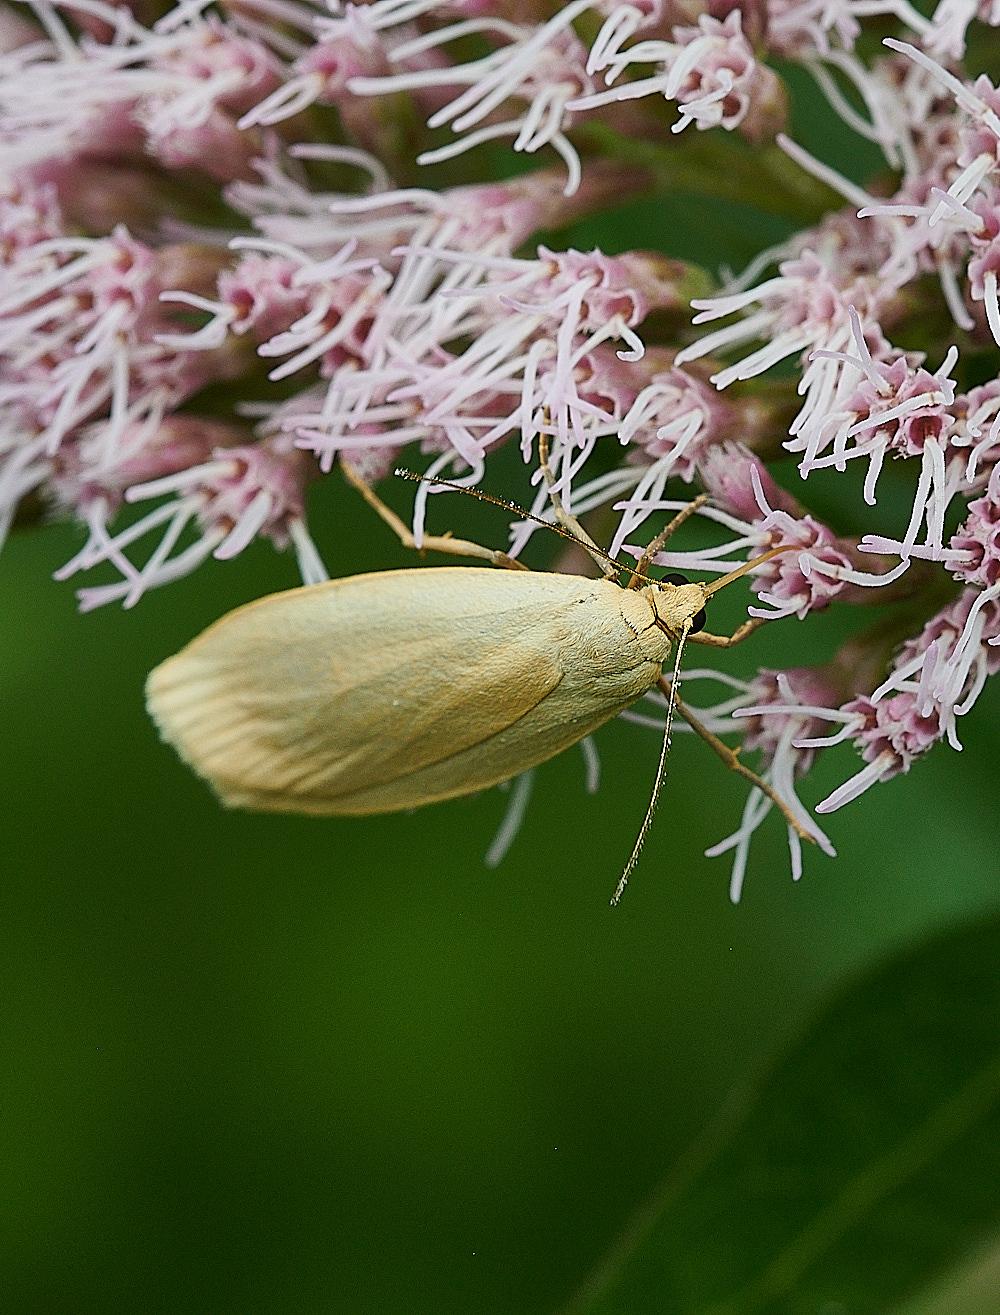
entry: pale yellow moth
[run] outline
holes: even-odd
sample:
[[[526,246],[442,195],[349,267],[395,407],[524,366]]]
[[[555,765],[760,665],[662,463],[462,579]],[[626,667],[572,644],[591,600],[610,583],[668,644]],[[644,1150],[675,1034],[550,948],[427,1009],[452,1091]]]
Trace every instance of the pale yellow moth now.
[[[642,573],[653,553],[648,549],[635,568],[614,566],[605,570],[634,569],[628,589],[608,578],[480,567],[428,567],[357,575],[264,597],[223,617],[149,675],[147,706],[163,737],[229,807],[310,814],[371,814],[401,810],[469,794],[508,780],[579,742],[661,681],[674,642],[686,640],[710,595],[757,564],[752,562],[710,584],[653,582]],[[402,524],[349,469],[348,476],[406,540]],[[466,552],[478,546],[447,538],[428,540],[426,546]],[[592,548],[592,540],[554,501],[561,518]],[[691,634],[693,640],[728,646],[733,638]],[[698,730],[747,774],[728,749],[698,725]],[[476,554],[513,566],[502,554],[479,548]],[[648,827],[651,808],[626,878]],[[667,532],[649,547],[657,552]],[[684,717],[691,713],[672,696]]]

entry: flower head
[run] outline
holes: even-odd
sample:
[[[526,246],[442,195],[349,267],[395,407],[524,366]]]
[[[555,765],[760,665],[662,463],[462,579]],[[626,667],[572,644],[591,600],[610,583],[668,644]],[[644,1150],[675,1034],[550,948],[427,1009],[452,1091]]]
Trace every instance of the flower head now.
[[[939,739],[959,748],[958,726],[1000,664],[1000,329],[1000,91],[959,65],[970,21],[1000,26],[993,0],[944,0],[929,19],[901,0],[579,0],[560,6],[493,0],[375,0],[368,4],[291,0],[183,1],[152,22],[141,7],[62,0],[0,19],[0,541],[25,505],[75,517],[82,537],[60,580],[100,567],[118,577],[79,589],[82,607],[137,601],[211,557],[228,560],[260,536],[294,552],[305,583],[327,577],[306,522],[306,489],[341,460],[374,482],[401,460],[426,468],[412,505],[412,541],[422,544],[429,496],[479,482],[500,446],[523,462],[528,518],[515,517],[503,555],[516,559],[540,525],[582,517],[612,554],[716,579],[749,566],[750,612],[735,637],[782,625],[789,661],[745,679],[690,666],[683,677],[722,682],[724,698],[701,712],[710,736],[741,735],[762,766],[738,829],[711,851],[733,853],[732,895],[739,896],[753,834],[775,804],[789,821],[792,873],[800,874],[802,835],[833,851],[798,796],[819,750],[851,740],[862,767],[819,807],[830,813],[878,781],[906,772]],[[737,277],[634,248],[627,204],[694,187],[782,214],[788,233]],[[866,190],[784,136],[784,60],[809,72],[846,128],[877,146],[889,170]],[[885,607],[874,627],[859,624],[832,661],[812,668],[792,656],[799,625],[875,602]],[[606,251],[568,227],[617,205]],[[512,793],[514,819],[527,807],[527,777]],[[888,20],[907,38],[874,45]]]

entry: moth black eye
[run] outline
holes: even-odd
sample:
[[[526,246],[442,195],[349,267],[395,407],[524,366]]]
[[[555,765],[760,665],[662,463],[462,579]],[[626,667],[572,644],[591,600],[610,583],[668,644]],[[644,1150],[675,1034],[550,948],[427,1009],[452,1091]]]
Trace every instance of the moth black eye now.
[[[686,576],[680,573],[675,572],[662,576],[663,582],[669,583],[676,586],[685,585],[690,583]]]
[[[707,620],[706,611],[703,607],[694,617],[692,623],[689,633],[696,633],[704,629]]]

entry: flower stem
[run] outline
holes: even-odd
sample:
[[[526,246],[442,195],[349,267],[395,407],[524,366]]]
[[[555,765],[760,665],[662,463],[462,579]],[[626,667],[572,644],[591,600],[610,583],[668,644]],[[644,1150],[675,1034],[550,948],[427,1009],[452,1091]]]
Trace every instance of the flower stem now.
[[[807,174],[775,145],[752,149],[728,134],[717,130],[701,133],[690,131],[667,142],[651,140],[648,134],[644,136],[623,133],[595,120],[579,126],[571,135],[580,150],[596,153],[648,170],[656,179],[656,191],[679,191],[747,205],[798,223],[815,224],[829,210],[842,208],[843,200],[828,186]]]

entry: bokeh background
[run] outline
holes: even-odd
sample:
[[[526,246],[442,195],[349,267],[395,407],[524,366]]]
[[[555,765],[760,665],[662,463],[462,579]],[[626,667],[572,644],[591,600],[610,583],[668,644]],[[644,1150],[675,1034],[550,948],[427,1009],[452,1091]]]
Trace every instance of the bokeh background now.
[[[963,723],[964,753],[944,749],[829,820],[838,860],[810,851],[801,883],[790,882],[785,831],[772,816],[755,840],[742,904],[728,903],[728,859],[705,860],[703,850],[736,827],[745,793],[703,746],[678,735],[655,828],[621,907],[607,904],[646,807],[659,748],[655,733],[617,721],[596,736],[604,770],[599,793],[587,796],[579,752],[542,767],[522,831],[499,869],[482,863],[507,801],[500,791],[391,818],[323,820],[227,814],[159,741],[142,708],[145,673],[231,607],[296,582],[292,561],[261,545],[143,599],[136,610],[77,615],[72,589],[49,578],[81,541],[72,525],[19,529],[0,556],[0,1009],[1,1013],[0,1254],[4,1309],[22,1315],[176,1314],[518,1315],[559,1310],[738,1085],[761,1070],[870,967],[998,910],[1000,692],[989,688]],[[633,207],[562,236],[577,245],[653,246],[672,255],[735,268],[789,230],[776,218],[679,195]],[[415,563],[335,476],[316,488],[311,523],[327,562],[337,575]],[[836,605],[826,614],[767,628],[730,669],[825,660],[860,617]],[[860,180],[871,166],[796,81],[795,137]],[[454,529],[502,543],[503,523],[469,500],[439,499],[431,512]],[[856,768],[849,747],[822,756],[803,793],[813,804]],[[798,1303],[794,1284],[787,1305],[744,1308],[843,1315],[895,1306]],[[497,491],[524,496],[516,455],[490,473]],[[812,480],[805,492],[841,532],[867,528],[844,523]],[[950,1256],[987,1236],[988,1202]],[[747,605],[743,594],[712,615],[715,630]],[[402,509],[410,495],[405,486],[386,493]],[[539,564],[559,551],[535,541]]]

